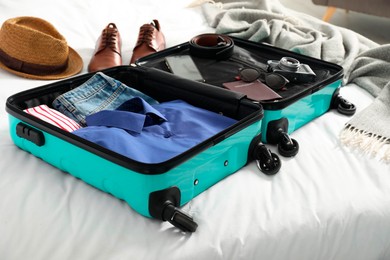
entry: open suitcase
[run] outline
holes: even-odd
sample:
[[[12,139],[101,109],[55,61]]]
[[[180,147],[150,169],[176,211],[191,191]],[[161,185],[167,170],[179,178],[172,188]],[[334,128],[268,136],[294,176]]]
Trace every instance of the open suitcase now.
[[[168,221],[184,231],[195,232],[197,225],[193,218],[179,209],[183,205],[212,185],[241,168],[249,161],[256,159],[260,169],[269,174],[275,173],[281,167],[278,157],[270,152],[261,142],[261,127],[263,112],[261,105],[253,103],[242,95],[213,86],[183,79],[157,69],[140,67],[121,66],[102,71],[107,75],[152,97],[161,102],[176,99],[181,99],[193,105],[237,119],[237,123],[179,155],[161,163],[148,164],[133,160],[66,131],[24,112],[24,109],[43,104],[50,105],[57,96],[79,86],[94,74],[87,74],[46,85],[15,94],[7,99],[6,107],[9,117],[9,130],[14,143],[22,149],[27,151],[60,169],[67,172],[93,186],[124,200],[135,210],[142,215]]]
[[[145,57],[135,62],[138,66],[153,67],[172,72],[168,57],[183,57],[190,56],[198,70],[203,82],[223,88],[225,83],[232,83],[242,78],[237,78],[241,70],[249,68],[260,72],[256,79],[275,85],[271,78],[267,81],[268,75],[281,74],[288,78],[289,82],[284,86],[273,90],[273,94],[280,96],[275,98],[252,100],[261,104],[264,110],[264,116],[261,128],[263,143],[277,144],[279,153],[284,156],[293,156],[298,153],[299,145],[297,141],[289,137],[289,134],[315,118],[334,108],[343,114],[352,115],[356,110],[355,106],[344,99],[339,94],[344,69],[338,65],[265,44],[253,42],[223,35],[213,34],[202,34],[195,37],[189,41]],[[290,64],[295,65],[291,68]],[[187,77],[184,73],[182,76]]]

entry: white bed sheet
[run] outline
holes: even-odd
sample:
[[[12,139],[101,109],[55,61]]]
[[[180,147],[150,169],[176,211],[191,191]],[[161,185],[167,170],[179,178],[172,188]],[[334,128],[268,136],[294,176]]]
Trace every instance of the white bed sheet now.
[[[281,158],[283,164],[279,174],[270,177],[260,173],[253,162],[204,192],[184,206],[183,210],[191,214],[199,225],[198,230],[192,234],[184,234],[166,222],[148,219],[135,212],[126,203],[96,189],[17,148],[10,139],[6,111],[1,109],[0,119],[0,259],[229,259],[390,259],[390,166],[347,149],[340,144],[338,134],[349,118],[332,111],[315,120],[293,133],[292,137],[299,141],[300,153],[293,158]],[[214,31],[205,22],[199,8],[192,9],[184,8],[191,0],[140,1],[130,0],[104,1],[100,0],[68,1],[36,0],[0,0],[0,23],[11,17],[28,15],[40,17],[49,21],[64,35],[71,47],[78,51],[84,61],[84,74],[100,31],[110,22],[115,22],[122,36],[124,64],[128,62],[141,25],[155,19],[159,19],[169,47],[186,41],[197,34]],[[0,70],[0,103],[5,104],[7,97],[15,93],[51,82],[25,79]],[[343,96],[357,105],[358,111],[369,105],[373,98],[357,86],[350,85],[340,90]]]

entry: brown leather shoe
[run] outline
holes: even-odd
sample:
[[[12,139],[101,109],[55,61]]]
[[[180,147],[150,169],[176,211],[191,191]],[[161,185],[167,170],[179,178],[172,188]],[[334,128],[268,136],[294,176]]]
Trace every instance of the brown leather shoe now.
[[[138,38],[136,45],[133,50],[133,53],[129,64],[134,64],[136,60],[147,55],[154,53],[161,50],[165,49],[165,38],[161,30],[158,20],[153,20],[153,22],[149,24],[145,24],[140,27]]]
[[[113,23],[109,23],[106,28],[104,28],[100,36],[97,41],[96,48],[93,56],[88,66],[88,71],[93,72],[107,68],[122,65],[121,48],[121,40],[119,32],[115,24]]]

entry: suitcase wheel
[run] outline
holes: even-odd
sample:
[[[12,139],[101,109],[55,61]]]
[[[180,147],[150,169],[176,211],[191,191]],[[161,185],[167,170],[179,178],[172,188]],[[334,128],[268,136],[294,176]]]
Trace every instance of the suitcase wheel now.
[[[195,232],[198,226],[196,222],[193,221],[193,218],[182,211],[171,203],[170,203],[165,206],[165,207],[163,211],[163,220],[166,221],[170,222],[171,224],[185,232]]]
[[[269,121],[267,128],[267,142],[271,144],[277,144],[279,155],[286,157],[290,157],[294,156],[298,153],[299,149],[299,145],[296,140],[291,138],[288,134],[288,119],[284,117],[277,120]]]
[[[280,170],[281,166],[281,162],[279,158],[276,154],[271,152],[264,144],[260,143],[259,142],[254,150],[254,154],[253,157],[255,158],[258,169],[262,171],[264,174],[269,175],[273,175],[277,173]]]
[[[178,187],[173,186],[166,189],[155,191],[149,194],[149,212],[152,217],[159,219],[163,221],[167,221],[171,223],[171,224],[185,232],[195,232],[198,226],[196,222],[194,222],[193,218],[179,209],[179,206],[181,198],[181,193]]]
[[[356,111],[356,106],[339,95],[337,95],[334,102],[334,106],[337,110],[339,113],[350,116],[354,115]]]
[[[299,145],[297,141],[289,136],[287,133],[283,132],[282,134],[281,132],[281,138],[279,143],[278,144],[278,150],[279,154],[285,157],[290,157],[294,156],[298,153],[299,149]]]

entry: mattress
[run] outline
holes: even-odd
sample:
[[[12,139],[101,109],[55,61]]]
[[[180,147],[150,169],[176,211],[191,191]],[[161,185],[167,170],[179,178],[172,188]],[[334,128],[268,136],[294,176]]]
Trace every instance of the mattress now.
[[[0,117],[0,259],[284,259],[390,259],[390,165],[347,148],[340,143],[339,134],[350,118],[333,110],[314,120],[292,133],[291,137],[299,141],[300,149],[297,155],[290,158],[280,157],[282,167],[278,174],[271,176],[263,175],[253,162],[202,193],[181,208],[188,213],[199,223],[195,233],[183,233],[169,223],[144,217],[133,210],[123,201],[101,191],[31,155],[16,147],[10,139],[6,111],[2,109]],[[16,16],[36,16],[51,22],[67,40],[69,45],[79,53],[85,63],[81,73],[86,73],[88,63],[93,53],[97,38],[108,23],[115,22],[122,36],[122,57],[124,63],[128,63],[141,25],[159,19],[168,47],[183,43],[198,34],[215,31],[206,22],[199,7],[188,8],[189,0],[146,1],[120,0],[114,2],[85,0],[81,1],[72,0],[59,2],[46,0],[31,1],[23,0],[17,1],[5,0],[0,3],[0,22]],[[7,98],[15,93],[53,82],[22,78],[0,69],[0,98],[4,106]],[[357,85],[349,84],[340,89],[341,95],[356,105],[357,113],[373,102],[373,97]],[[276,146],[267,145],[273,152],[277,153]]]

